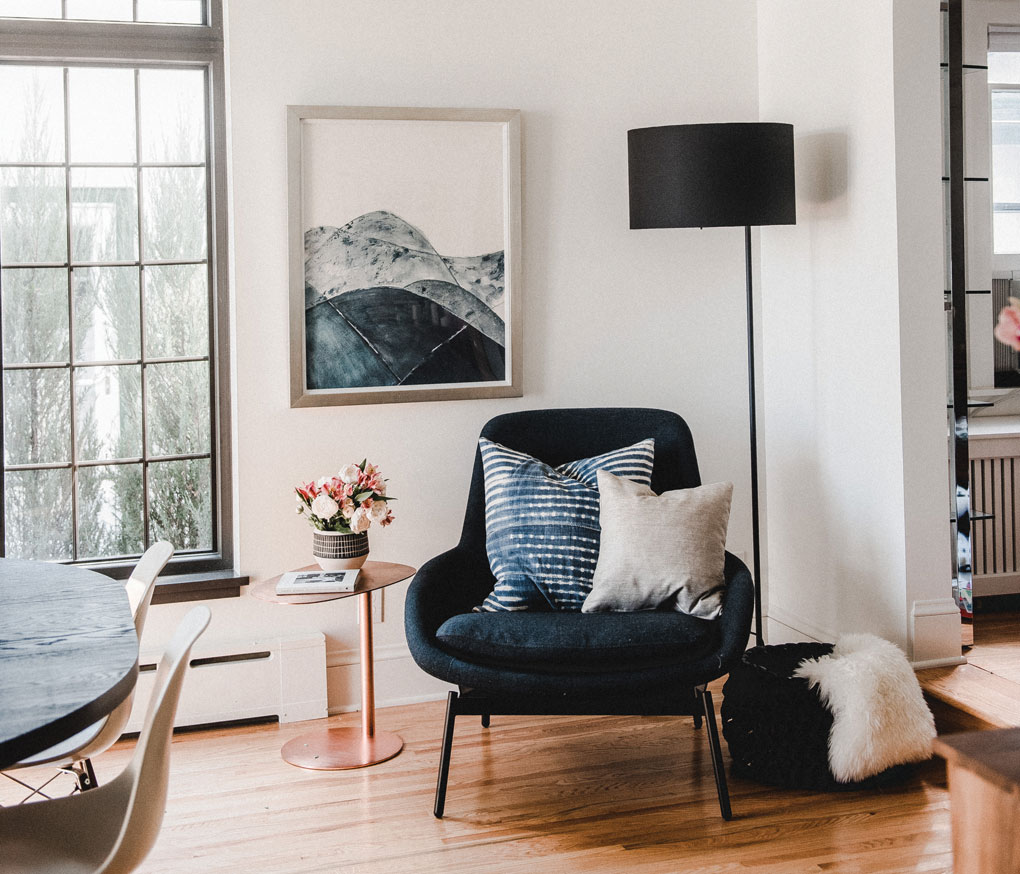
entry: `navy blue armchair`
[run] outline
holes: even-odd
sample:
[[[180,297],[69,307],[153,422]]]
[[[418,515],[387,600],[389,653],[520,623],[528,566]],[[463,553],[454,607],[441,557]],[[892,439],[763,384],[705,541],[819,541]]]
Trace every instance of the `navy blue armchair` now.
[[[491,715],[550,714],[583,714],[690,715],[698,729],[704,720],[709,739],[721,814],[732,818],[712,697],[705,685],[726,674],[741,657],[749,638],[755,586],[747,567],[733,555],[726,554],[727,593],[722,615],[712,622],[672,611],[628,613],[527,612],[473,613],[496,584],[486,555],[484,482],[480,452],[476,452],[473,474],[460,544],[426,563],[415,576],[406,597],[405,622],[408,644],[415,661],[425,672],[459,687],[449,693],[434,811],[436,818],[443,815],[456,716],[477,715],[488,728]],[[553,466],[620,448],[652,436],[655,440],[655,460],[651,486],[657,492],[701,485],[692,435],[685,422],[675,414],[659,410],[612,408],[539,410],[502,415],[485,424],[480,436],[534,456]]]

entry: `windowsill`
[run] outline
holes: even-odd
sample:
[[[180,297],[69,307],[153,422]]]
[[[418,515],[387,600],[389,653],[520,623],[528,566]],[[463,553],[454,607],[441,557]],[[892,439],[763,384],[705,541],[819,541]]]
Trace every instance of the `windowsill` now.
[[[239,597],[241,587],[249,584],[249,577],[232,570],[221,570],[205,572],[162,576],[157,584],[151,601],[153,605],[225,598]]]

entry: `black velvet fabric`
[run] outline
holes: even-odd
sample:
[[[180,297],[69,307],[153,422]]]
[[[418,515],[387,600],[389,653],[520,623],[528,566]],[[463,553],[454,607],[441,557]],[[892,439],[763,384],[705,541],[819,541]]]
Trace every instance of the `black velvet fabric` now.
[[[661,612],[590,614],[592,623],[608,619],[605,632],[583,631],[580,623],[569,634],[559,620],[565,615],[536,613],[519,616],[520,626],[495,614],[482,614],[477,620],[466,618],[495,585],[485,552],[484,485],[480,455],[477,451],[461,540],[458,546],[427,562],[416,574],[405,600],[405,627],[409,648],[417,664],[430,675],[465,688],[512,696],[626,697],[634,700],[635,712],[641,712],[641,698],[653,699],[677,687],[700,685],[722,676],[740,657],[748,641],[753,605],[753,581],[745,565],[727,552],[725,569],[727,589],[722,615],[695,634],[683,621],[676,621],[674,641],[666,641]],[[652,488],[657,492],[701,485],[692,436],[685,422],[677,414],[651,409],[614,408],[542,410],[506,414],[490,421],[481,432],[484,437],[534,456],[554,466],[573,459],[594,456],[653,436],[656,442]],[[612,659],[594,651],[587,660],[578,652],[556,652],[571,636],[580,644],[584,634],[606,641],[656,641],[642,649],[636,645],[627,658]],[[506,623],[489,631],[489,644],[439,639],[440,628],[455,616],[457,620],[445,630],[463,631],[487,620]],[[525,622],[536,620],[531,648],[546,648],[548,660],[522,650],[512,657],[507,635],[513,626],[513,640],[525,640]],[[503,643],[499,643],[499,628],[505,629]]]
[[[681,659],[695,659],[709,653],[717,644],[718,630],[713,622],[672,611],[658,611],[639,614],[619,613],[585,613],[564,611],[535,613],[523,612],[458,614],[442,624],[436,635],[439,645],[462,658],[496,666],[527,667],[537,670],[573,670],[602,671],[671,663]]]

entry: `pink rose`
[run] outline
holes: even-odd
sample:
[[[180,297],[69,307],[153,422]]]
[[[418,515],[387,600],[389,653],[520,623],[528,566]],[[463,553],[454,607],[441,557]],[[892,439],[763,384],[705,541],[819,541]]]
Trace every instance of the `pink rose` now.
[[[385,502],[377,501],[372,503],[372,505],[369,509],[369,516],[372,522],[383,523],[387,516],[388,512]]]
[[[341,505],[341,512],[346,519],[351,519],[357,509],[353,501],[348,498],[343,501]]]
[[[352,463],[345,466],[339,471],[339,478],[345,483],[357,483],[361,475],[361,471],[358,465]]]
[[[999,315],[997,324],[994,330],[994,336],[1000,342],[1011,347],[1016,351],[1020,351],[1020,299],[1010,297],[1010,304],[1003,308]]]
[[[327,494],[321,494],[314,499],[311,506],[311,510],[314,515],[323,520],[329,520],[339,512],[340,508],[338,504]]]
[[[367,511],[362,508],[358,508],[354,513],[350,520],[349,527],[353,533],[358,534],[366,532],[372,523]]]

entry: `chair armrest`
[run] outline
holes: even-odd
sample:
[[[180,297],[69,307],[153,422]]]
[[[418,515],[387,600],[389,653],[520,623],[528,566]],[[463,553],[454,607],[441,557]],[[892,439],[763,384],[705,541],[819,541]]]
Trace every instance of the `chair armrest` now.
[[[413,651],[415,642],[420,641],[430,646],[435,644],[435,633],[446,620],[455,615],[470,612],[474,606],[479,606],[495,584],[486,556],[480,555],[458,546],[431,559],[419,569],[408,589],[405,599],[405,628],[409,645]]]
[[[722,613],[719,618],[721,637],[719,652],[721,663],[727,670],[741,658],[750,636],[754,604],[754,582],[750,572],[744,563],[731,553],[726,552],[724,574],[727,584],[726,597]]]

